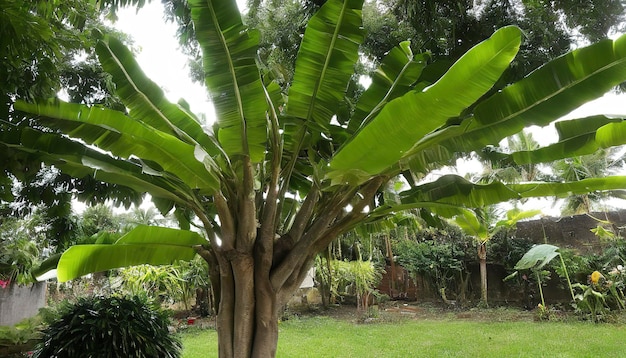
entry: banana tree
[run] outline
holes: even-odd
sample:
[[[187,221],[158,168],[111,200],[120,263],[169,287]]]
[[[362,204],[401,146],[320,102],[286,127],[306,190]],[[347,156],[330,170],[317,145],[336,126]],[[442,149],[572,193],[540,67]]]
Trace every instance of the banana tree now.
[[[117,39],[104,35],[95,49],[103,68],[110,73],[129,112],[123,113],[95,106],[89,107],[56,100],[14,103],[16,108],[33,116],[37,124],[16,134],[0,133],[0,144],[31,154],[73,176],[93,178],[150,194],[159,211],[176,213],[182,230],[141,228],[112,245],[83,245],[70,249],[57,265],[65,281],[92,271],[139,263],[159,263],[188,257],[192,249],[209,262],[211,283],[218,302],[217,327],[220,357],[275,357],[278,337],[278,313],[305,276],[315,258],[334,238],[364,222],[375,221],[406,209],[419,209],[426,215],[454,216],[462,208],[481,207],[502,201],[537,196],[565,196],[569,193],[626,188],[626,177],[610,177],[562,183],[476,184],[451,174],[432,181],[422,180],[432,170],[452,163],[457,156],[490,146],[530,125],[545,126],[580,105],[599,96],[626,79],[626,38],[607,40],[576,51],[552,61],[519,82],[503,88],[494,88],[518,51],[522,32],[516,27],[504,27],[465,54],[442,75],[434,77],[426,55],[413,54],[405,43],[391,50],[372,77],[372,83],[356,102],[346,99],[363,34],[361,19],[362,0],[328,0],[309,21],[299,50],[293,82],[284,90],[258,69],[257,58],[258,32],[245,27],[234,0],[189,0],[195,33],[203,55],[205,82],[215,106],[217,121],[212,128],[201,122],[185,105],[167,102],[161,89],[144,75],[127,48]],[[518,162],[552,160],[595,148],[619,145],[626,141],[626,125],[619,119],[609,119],[594,126],[577,126],[578,120],[570,120],[572,130],[547,150],[549,155],[526,152],[500,155],[498,159]],[[378,195],[386,183],[402,174],[412,186],[393,198]],[[205,239],[188,232],[190,220],[203,228]]]
[[[484,305],[488,305],[487,264],[487,243],[497,232],[503,229],[512,228],[518,221],[530,218],[541,213],[541,210],[535,210],[521,211],[520,209],[514,208],[506,212],[506,220],[500,220],[493,227],[489,221],[485,216],[470,210],[466,210],[453,218],[452,222],[462,229],[464,233],[476,239],[479,262],[479,268],[481,279],[481,300]]]

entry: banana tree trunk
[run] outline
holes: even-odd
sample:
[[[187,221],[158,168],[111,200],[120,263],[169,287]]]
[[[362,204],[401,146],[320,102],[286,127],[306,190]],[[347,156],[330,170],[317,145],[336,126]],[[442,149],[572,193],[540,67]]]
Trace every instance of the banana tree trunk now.
[[[243,255],[229,260],[222,260],[220,267],[220,302],[217,317],[217,325],[219,352],[219,357],[227,358],[236,357],[275,357],[278,338],[278,316],[280,306],[277,294],[270,289],[269,276],[261,277],[261,275],[255,272],[255,262],[252,255]]]
[[[219,295],[219,306],[217,310],[217,325],[219,354],[221,358],[275,357],[278,339],[278,315],[288,300],[299,286],[312,262],[308,255],[302,254],[303,260],[301,265],[296,265],[289,275],[290,279],[276,292],[272,287],[269,271],[260,269],[264,266],[257,260],[263,256],[259,254],[260,250],[254,250],[255,254],[239,254],[227,255],[228,258],[218,257],[219,267],[219,276],[211,275],[212,286]]]
[[[486,248],[486,242],[481,242],[478,246],[478,252],[479,264],[481,280],[481,300],[484,305],[488,305],[487,288],[487,272],[486,255],[487,257]]]
[[[220,358],[246,358],[250,357],[267,358],[275,357],[278,339],[278,315],[281,309],[299,287],[314,262],[315,256],[326,248],[338,235],[365,218],[364,207],[368,205],[385,179],[381,177],[373,180],[360,191],[363,198],[348,215],[342,215],[344,206],[355,196],[355,192],[347,192],[341,196],[329,198],[335,200],[324,206],[330,208],[316,216],[313,224],[307,225],[314,212],[321,193],[317,190],[310,190],[289,232],[277,238],[275,234],[275,218],[278,211],[277,201],[269,194],[261,219],[256,219],[253,195],[243,195],[239,205],[239,210],[236,223],[224,197],[216,196],[215,202],[221,221],[221,245],[215,245],[217,250],[198,249],[202,257],[216,270],[210,271],[212,287],[217,291],[215,297],[219,299],[217,323],[219,354]],[[252,183],[251,175],[245,181]]]

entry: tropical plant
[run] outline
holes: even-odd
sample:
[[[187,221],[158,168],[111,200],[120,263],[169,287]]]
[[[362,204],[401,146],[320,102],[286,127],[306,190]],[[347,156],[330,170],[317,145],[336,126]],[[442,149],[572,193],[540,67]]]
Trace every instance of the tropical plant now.
[[[506,277],[505,280],[510,279],[517,275],[520,270],[530,270],[535,274],[541,299],[540,310],[543,311],[547,309],[543,293],[542,282],[542,276],[548,274],[543,269],[551,261],[558,256],[561,262],[561,267],[565,275],[571,295],[573,301],[575,301],[575,297],[572,283],[571,282],[563,258],[558,250],[560,249],[554,245],[546,244],[540,244],[532,247],[529,251],[524,254],[515,267],[516,271],[512,274]]]
[[[173,265],[151,266],[153,265],[140,265],[126,268],[119,271],[119,278],[121,281],[121,285],[120,289],[125,293],[132,295],[139,295],[144,294],[150,299],[160,303],[167,303],[172,304],[182,299],[183,294],[182,289],[182,280],[178,271]]]
[[[46,248],[45,232],[47,228],[41,215],[31,215],[29,218],[19,219],[9,217],[2,221],[0,225],[0,286],[5,286],[13,282],[20,284],[26,284],[34,282],[34,278],[31,271],[38,266],[41,260],[42,250]]]
[[[555,180],[563,180],[568,181],[596,177],[602,177],[613,171],[618,170],[623,167],[624,162],[624,158],[609,150],[600,150],[594,153],[570,158],[562,159],[553,163],[553,167]],[[593,193],[584,193],[567,197],[564,201],[561,211],[564,215],[588,214],[599,209],[604,211],[604,207],[599,206],[608,196],[621,197],[625,194],[621,191],[609,191],[611,192]]]
[[[148,298],[156,302],[173,304],[182,303],[186,311],[190,311],[189,302],[198,289],[205,289],[210,287],[210,282],[208,282],[206,262],[196,256],[192,261],[179,261],[172,265],[164,265],[160,266],[144,265],[135,266],[121,269],[114,279],[119,282],[113,285],[124,294],[137,295],[147,295]]]
[[[100,66],[93,50],[96,39],[89,35],[93,29],[106,29],[94,2],[90,0],[0,0],[0,58],[0,119],[0,131],[5,135],[17,132],[33,123],[11,105],[17,99],[33,100],[65,93],[71,102],[102,105],[123,110],[124,106],[113,94],[114,85],[110,77]],[[90,177],[76,178],[62,173],[58,170],[42,164],[41,158],[0,145],[0,219],[11,217],[25,218],[36,212],[44,215],[49,229],[46,233],[53,249],[65,250],[75,238],[77,226],[71,211],[71,201],[74,194],[89,202],[102,202],[107,198],[127,204],[140,197],[136,192],[97,181]]]
[[[116,232],[120,231],[120,227],[119,218],[115,217],[113,213],[112,208],[104,204],[99,204],[89,207],[81,214],[81,223],[80,228],[83,236],[89,237],[104,231],[109,232]]]
[[[80,356],[95,357],[134,357],[138,358],[159,357],[180,357],[182,349],[180,341],[168,331],[169,319],[165,312],[151,306],[147,300],[138,296],[130,297],[114,297],[98,297],[82,298],[73,304],[68,304],[60,310],[60,317],[45,329],[42,341],[34,351],[33,357],[76,357]]]
[[[395,243],[394,248],[397,263],[414,276],[420,275],[429,283],[433,291],[439,293],[444,301],[449,298],[456,299],[449,293],[454,293],[457,301],[465,296],[465,286],[467,271],[466,263],[469,259],[467,247],[472,245],[462,237],[452,235],[444,230],[426,229],[413,239],[400,239]]]
[[[356,296],[357,309],[362,310],[367,310],[370,297],[375,291],[376,286],[382,277],[382,272],[381,268],[375,266],[373,262],[369,260],[361,260],[345,261],[332,259],[327,262],[323,262],[319,256],[316,262],[316,273],[320,281],[324,281],[331,295],[331,302],[336,302],[337,297],[342,300],[346,296]]]
[[[605,319],[607,314],[610,310],[608,301],[610,296],[615,300],[618,308],[621,309],[624,307],[623,294],[620,296],[613,285],[613,281],[608,281],[604,275],[598,271],[594,271],[589,276],[587,284],[575,283],[572,287],[580,292],[575,295],[575,302],[577,310],[584,315],[589,317],[594,322],[598,322]]]
[[[0,326],[0,353],[4,357],[12,358],[13,357],[22,357],[26,356],[27,352],[32,350],[37,342],[41,340],[43,325],[42,319],[40,316],[36,316],[25,319],[14,325],[10,326]]]
[[[400,210],[415,209],[427,215],[455,216],[461,210],[515,199],[540,196],[563,196],[596,190],[607,190],[626,187],[624,177],[593,178],[574,182],[478,185],[456,175],[446,175],[432,181],[419,181],[434,169],[451,164],[457,155],[476,151],[516,133],[530,125],[545,126],[584,103],[599,96],[626,79],[626,38],[603,41],[555,59],[516,84],[493,90],[520,47],[521,33],[517,27],[504,27],[465,54],[440,78],[425,77],[429,66],[424,55],[413,55],[406,43],[390,51],[375,74],[371,85],[354,106],[344,101],[362,39],[361,14],[362,0],[328,0],[309,21],[299,50],[292,84],[284,91],[257,69],[258,32],[245,27],[234,1],[191,0],[190,6],[196,37],[203,53],[205,80],[216,108],[217,120],[212,132],[182,104],[168,103],[161,89],[144,75],[126,47],[114,37],[103,35],[95,48],[103,68],[110,72],[129,113],[59,101],[15,102],[15,108],[35,115],[37,125],[18,132],[0,133],[0,143],[48,162],[67,174],[116,184],[150,196],[161,213],[175,212],[183,230],[155,227],[136,227],[112,245],[77,245],[64,253],[58,265],[59,280],[66,280],[96,271],[142,263],[161,264],[193,257],[197,251],[209,263],[209,273],[217,299],[219,347],[221,357],[274,356],[278,340],[278,311],[298,287],[316,258],[336,237],[358,225],[384,218]],[[531,152],[500,154],[499,159],[520,163],[549,161],[626,142],[626,125],[617,117],[589,123],[582,119],[559,122],[573,130],[561,133],[560,142]],[[387,182],[403,173],[410,188],[391,198],[377,195]],[[191,219],[201,223],[206,238],[189,230]]]
[[[500,220],[492,226],[489,219],[490,215],[483,215],[489,210],[480,210],[476,213],[469,211],[464,212],[453,219],[453,223],[460,227],[466,235],[473,237],[477,243],[480,273],[481,277],[481,296],[482,304],[488,305],[487,282],[487,243],[498,231],[512,228],[518,221],[538,215],[541,211],[535,210],[523,211],[517,208],[509,210],[506,214],[506,219]]]

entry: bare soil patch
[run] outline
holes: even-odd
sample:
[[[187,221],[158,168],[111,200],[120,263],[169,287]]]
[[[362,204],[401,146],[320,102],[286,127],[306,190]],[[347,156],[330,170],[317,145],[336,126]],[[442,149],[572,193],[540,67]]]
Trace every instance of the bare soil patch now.
[[[339,320],[359,323],[382,322],[395,322],[401,320],[466,320],[490,322],[517,321],[532,321],[537,319],[537,312],[509,307],[479,308],[466,308],[441,305],[430,303],[393,301],[384,304],[372,306],[367,310],[359,310],[355,307],[350,305],[334,305],[327,307],[319,307],[313,306],[288,309],[282,317],[286,320],[296,317],[303,318],[317,316],[324,316]]]

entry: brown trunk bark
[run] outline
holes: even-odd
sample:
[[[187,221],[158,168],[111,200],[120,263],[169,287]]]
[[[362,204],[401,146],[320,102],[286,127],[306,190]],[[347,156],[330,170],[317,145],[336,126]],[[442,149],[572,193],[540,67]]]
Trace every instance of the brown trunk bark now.
[[[481,299],[483,304],[486,305],[488,304],[487,289],[487,277],[486,254],[486,245],[484,242],[479,244],[478,249],[478,254],[480,267],[481,283]]]
[[[219,356],[223,358],[241,358],[256,357],[261,358],[275,357],[278,339],[278,317],[283,301],[271,288],[269,277],[255,272],[255,266],[251,257],[233,259],[230,263],[233,275],[228,278],[226,274],[221,277],[221,298],[217,321]],[[281,297],[290,297],[290,293],[281,292]]]
[[[257,220],[257,210],[255,206],[252,171],[247,165],[244,169],[243,191],[232,200],[233,195],[224,196],[219,193],[214,196],[214,201],[221,223],[220,244],[214,237],[210,243],[215,250],[215,255],[203,254],[206,261],[214,260],[219,268],[219,277],[210,278],[220,283],[214,286],[220,297],[217,321],[219,356],[223,358],[275,357],[278,339],[278,317],[279,311],[300,285],[313,262],[316,254],[326,248],[334,238],[356,224],[366,216],[363,209],[372,200],[377,188],[381,186],[385,179],[381,177],[366,185],[361,193],[363,199],[353,206],[353,212],[344,216],[343,209],[356,195],[355,189],[338,192],[328,197],[323,205],[327,208],[316,213],[315,209],[321,194],[316,187],[311,188],[289,231],[280,237],[276,236],[277,194],[278,181],[274,179],[268,190],[268,197],[261,209],[261,218]],[[210,220],[204,220],[206,227],[211,225]],[[276,170],[275,179],[280,171]]]

